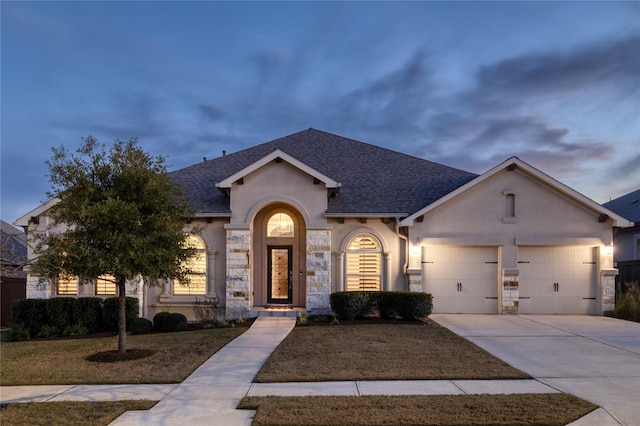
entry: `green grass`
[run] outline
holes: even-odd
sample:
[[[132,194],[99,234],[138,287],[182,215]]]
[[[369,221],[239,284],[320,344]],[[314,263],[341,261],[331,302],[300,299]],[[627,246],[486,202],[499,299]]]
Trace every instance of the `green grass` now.
[[[0,409],[0,423],[4,426],[65,426],[69,425],[80,426],[100,426],[107,425],[126,411],[135,410],[147,410],[153,407],[156,403],[155,401],[136,400],[136,401],[94,402],[59,402],[37,403],[23,403],[9,404]]]
[[[332,397],[246,397],[240,404],[241,408],[257,410],[253,425],[258,426],[276,425],[280,426],[293,425],[349,425],[353,426],[398,425],[514,426],[553,425],[563,426],[579,418],[597,408],[595,405],[571,395],[558,393],[552,394],[481,395],[386,396]]]
[[[359,380],[418,380],[441,379],[520,379],[531,378],[527,374],[514,368],[465,339],[434,322],[427,322],[425,326],[420,323],[409,323],[355,324],[351,325],[296,327],[275,350],[255,378],[255,382],[293,382]]]
[[[248,327],[237,327],[170,333],[162,333],[131,336],[127,337],[127,349],[148,349],[154,352],[151,356],[142,359],[111,363],[99,363],[86,360],[88,356],[99,352],[117,349],[117,337],[43,340],[33,340],[18,342],[3,342],[0,346],[2,354],[2,367],[0,371],[0,385],[5,386],[25,385],[98,384],[178,383],[182,381],[201,364],[226,344],[245,331]]]

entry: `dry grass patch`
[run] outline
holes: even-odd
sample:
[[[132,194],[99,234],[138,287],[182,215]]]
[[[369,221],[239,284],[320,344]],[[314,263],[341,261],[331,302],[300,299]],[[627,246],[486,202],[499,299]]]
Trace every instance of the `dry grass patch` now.
[[[65,426],[69,425],[84,426],[106,426],[126,411],[139,410],[148,410],[155,405],[156,401],[135,400],[135,401],[95,402],[59,402],[37,403],[23,403],[9,404],[0,410],[0,423],[4,426],[24,425],[37,426]]]
[[[486,425],[499,426],[565,425],[585,415],[597,407],[593,404],[568,394],[519,394],[517,395],[451,395],[417,396],[301,397],[248,397],[241,400],[240,408],[258,410],[252,425],[256,426],[277,425],[368,425],[438,425],[479,426]]]
[[[245,331],[248,327],[237,327],[170,333],[127,336],[128,349],[144,349],[152,351],[153,355],[140,359],[111,363],[93,362],[86,360],[90,355],[117,348],[117,336],[105,338],[65,339],[1,343],[2,359],[2,368],[0,372],[0,382],[1,386],[24,385],[67,384],[130,384],[153,383],[179,383],[205,361],[226,344]]]
[[[519,379],[530,378],[527,374],[510,366],[472,343],[430,320],[426,323],[388,323],[303,327],[296,327],[271,355],[256,377],[255,382],[288,382],[358,380],[417,380],[440,379]]]

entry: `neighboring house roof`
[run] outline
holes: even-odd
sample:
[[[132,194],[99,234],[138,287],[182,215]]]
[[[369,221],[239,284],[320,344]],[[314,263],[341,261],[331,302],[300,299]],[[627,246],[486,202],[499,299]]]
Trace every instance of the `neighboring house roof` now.
[[[412,226],[414,221],[419,217],[427,213],[500,172],[508,168],[519,168],[529,175],[590,210],[612,220],[613,226],[626,227],[633,226],[633,222],[611,210],[599,204],[549,176],[525,162],[516,157],[511,157],[505,161],[432,203],[427,205],[400,222],[400,226]]]
[[[21,267],[27,262],[27,243],[25,233],[19,230],[3,220],[0,220],[0,246],[1,248],[0,259],[2,266],[1,271],[3,276],[24,276],[24,272],[20,271]]]
[[[627,194],[603,204],[603,206],[634,222],[636,226],[640,225],[640,188]]]
[[[308,167],[307,171],[327,184],[340,186],[340,196],[330,198],[326,214],[350,216],[381,214],[405,216],[437,200],[476,177],[477,175],[412,156],[314,129],[309,129],[240,151],[190,166],[170,173],[171,178],[184,186],[188,196],[197,214],[230,215],[229,199],[215,187],[229,185],[229,178],[238,177],[241,171],[251,171],[254,164],[278,150]]]

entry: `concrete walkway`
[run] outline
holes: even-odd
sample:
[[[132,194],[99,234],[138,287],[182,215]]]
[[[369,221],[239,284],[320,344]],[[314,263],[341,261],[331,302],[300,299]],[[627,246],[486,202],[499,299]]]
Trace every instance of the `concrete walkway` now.
[[[0,387],[0,399],[3,403],[36,401],[105,401],[129,399],[160,400],[150,411],[126,412],[111,425],[168,425],[178,424],[201,425],[250,425],[255,412],[235,408],[244,396],[282,395],[288,396],[337,395],[353,396],[370,395],[551,393],[564,392],[572,393],[604,407],[575,422],[572,426],[640,425],[638,390],[640,386],[640,325],[601,317],[462,315],[432,315],[433,319],[475,343],[514,366],[532,375],[535,380],[439,380],[417,381],[359,381],[304,383],[252,383],[253,378],[272,352],[295,326],[295,318],[259,317],[249,330],[220,350],[180,384],[162,385],[88,385]]]

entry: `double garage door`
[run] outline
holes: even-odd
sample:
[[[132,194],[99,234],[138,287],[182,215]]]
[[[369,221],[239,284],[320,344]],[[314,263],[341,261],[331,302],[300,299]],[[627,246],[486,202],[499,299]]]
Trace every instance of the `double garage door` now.
[[[518,247],[519,291],[520,296],[519,313],[528,314],[596,314],[596,272],[595,249],[591,247]],[[474,247],[428,246],[423,248],[422,273],[425,291],[433,295],[433,313],[498,313],[498,291],[499,287],[498,249],[494,247]]]

